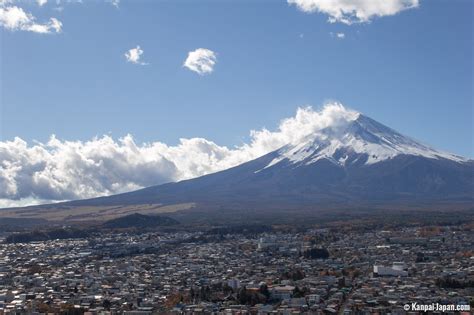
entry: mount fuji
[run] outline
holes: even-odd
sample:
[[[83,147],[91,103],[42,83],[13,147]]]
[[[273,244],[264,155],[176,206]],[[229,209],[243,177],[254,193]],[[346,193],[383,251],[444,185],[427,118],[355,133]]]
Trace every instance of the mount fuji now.
[[[288,209],[328,205],[361,203],[366,204],[379,204],[404,202],[430,204],[441,202],[472,202],[474,198],[474,161],[452,154],[436,150],[399,133],[362,114],[354,113],[345,119],[334,122],[312,134],[304,136],[295,143],[291,143],[256,159],[226,170],[192,179],[150,187],[136,191],[112,196],[69,202],[68,205],[83,206],[150,204],[172,205],[176,204],[191,203],[198,208],[216,208],[220,209],[248,207],[254,209],[278,207]]]
[[[204,211],[218,216],[224,213],[240,213],[234,210],[268,213],[283,211],[290,214],[300,211],[317,211],[323,209],[349,209],[355,207],[394,209],[401,207],[434,208],[440,205],[457,206],[472,209],[474,202],[474,161],[455,155],[437,150],[416,141],[368,117],[356,112],[347,111],[342,119],[334,119],[309,132],[305,130],[302,134],[278,149],[253,160],[225,170],[196,178],[154,186],[131,192],[111,196],[32,207],[50,213],[57,209],[67,210],[67,217],[75,208],[86,209],[94,208],[99,213],[127,209],[143,210],[147,213],[159,212],[165,209],[184,210],[180,213]]]

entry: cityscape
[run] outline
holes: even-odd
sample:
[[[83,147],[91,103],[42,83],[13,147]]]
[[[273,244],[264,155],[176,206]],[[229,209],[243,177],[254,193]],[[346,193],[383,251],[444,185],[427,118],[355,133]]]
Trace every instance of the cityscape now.
[[[437,303],[445,308],[443,313],[468,314],[474,302],[474,224],[461,225],[400,227],[387,229],[345,225],[304,229],[286,226],[269,228],[264,226],[243,226],[236,229],[213,228],[206,231],[164,231],[139,232],[135,230],[101,233],[84,238],[64,239],[19,243],[5,241],[0,247],[0,314],[39,314],[43,313],[82,314],[342,314],[408,314],[405,305],[429,305]]]

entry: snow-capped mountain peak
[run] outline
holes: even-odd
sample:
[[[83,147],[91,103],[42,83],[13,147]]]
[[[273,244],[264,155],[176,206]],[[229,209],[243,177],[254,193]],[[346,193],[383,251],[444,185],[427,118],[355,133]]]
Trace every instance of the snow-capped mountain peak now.
[[[326,159],[340,165],[345,165],[352,163],[374,164],[394,157],[398,155],[406,155],[421,156],[434,159],[446,159],[463,163],[466,159],[452,154],[436,150],[399,133],[391,128],[387,127],[364,115],[358,114],[354,118],[336,126],[330,126],[309,135],[297,144],[289,144],[283,147],[278,151],[279,155],[264,168],[270,167],[282,161],[287,160],[293,164],[302,165],[308,165],[322,159]]]
[[[240,217],[244,213],[260,213],[267,218],[276,210],[275,214],[302,210],[305,217],[312,211],[339,209],[347,211],[352,207],[380,207],[385,211],[393,207],[403,206],[424,207],[438,206],[440,201],[452,207],[472,207],[474,192],[474,161],[436,150],[403,135],[365,116],[336,104],[316,113],[304,109],[300,111],[296,118],[284,121],[276,137],[281,147],[235,167],[193,179],[150,187],[136,191],[113,196],[70,202],[67,206],[97,206],[157,204],[190,207],[194,209],[182,208],[196,216],[202,213],[213,213],[217,216],[225,218],[227,214],[241,209],[246,210],[236,212]],[[266,133],[263,138],[268,139]]]

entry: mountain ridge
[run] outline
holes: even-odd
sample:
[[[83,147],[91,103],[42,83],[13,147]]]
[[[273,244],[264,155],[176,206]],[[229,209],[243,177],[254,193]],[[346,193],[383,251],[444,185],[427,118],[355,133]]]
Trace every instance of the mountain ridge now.
[[[402,134],[364,115],[358,113],[333,123],[301,138],[297,143],[291,143],[255,159],[228,169],[196,178],[144,188],[140,190],[104,197],[66,202],[57,205],[75,207],[91,207],[154,204],[159,205],[194,204],[190,211],[197,209],[241,209],[248,208],[265,211],[278,208],[294,211],[304,208],[334,207],[361,204],[381,206],[407,204],[430,206],[442,203],[460,203],[472,205],[474,201],[474,161],[434,149]]]
[[[430,158],[442,158],[459,162],[466,162],[469,160],[456,155],[436,150],[413,139],[403,135],[392,129],[383,125],[368,117],[358,113],[357,118],[345,125],[336,127],[327,127],[321,130],[318,134],[313,136],[301,143],[287,145],[279,150],[280,156],[265,167],[270,167],[279,162],[285,159],[292,161],[296,164],[303,161],[309,164],[316,161],[321,158],[326,158],[340,164],[344,164],[351,153],[367,154],[367,159],[366,164],[373,164],[400,155],[409,155],[422,156]],[[348,154],[344,154],[344,150],[349,151]],[[311,161],[307,161],[308,157],[312,157]]]

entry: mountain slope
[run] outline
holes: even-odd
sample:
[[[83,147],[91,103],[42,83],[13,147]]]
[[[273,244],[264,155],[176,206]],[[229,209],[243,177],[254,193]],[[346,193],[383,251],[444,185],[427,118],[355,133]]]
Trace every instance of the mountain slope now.
[[[137,213],[132,214],[110,220],[103,223],[102,227],[113,228],[150,228],[162,226],[169,226],[179,224],[179,222],[171,218],[167,217],[159,216],[145,215]]]
[[[303,162],[310,164],[315,162],[320,159],[325,158],[339,164],[353,163],[356,161],[352,157],[358,154],[360,158],[365,159],[364,164],[372,164],[392,158],[401,155],[410,155],[419,156],[436,159],[445,159],[457,162],[463,162],[468,161],[461,157],[447,153],[435,150],[397,132],[375,121],[368,117],[359,114],[355,120],[345,124],[326,128],[314,135],[309,135],[307,140],[295,145],[288,145],[280,150],[278,158],[272,161],[269,166],[277,163],[282,160],[287,159],[294,163]]]
[[[151,187],[133,192],[113,196],[70,202],[66,204],[77,206],[92,206],[157,203],[162,204],[195,203],[197,207],[230,208],[251,206],[257,209],[261,208],[270,209],[276,206],[291,209],[303,206],[320,205],[349,204],[356,202],[367,204],[376,203],[394,203],[406,201],[416,203],[435,203],[441,201],[472,202],[474,194],[474,162],[455,155],[435,150],[395,131],[365,116],[358,114],[353,119],[327,127],[307,136],[297,143],[291,143],[279,149],[254,160],[223,171],[193,179]]]

